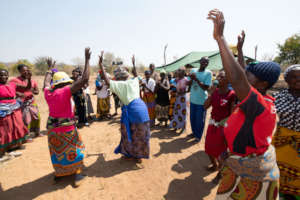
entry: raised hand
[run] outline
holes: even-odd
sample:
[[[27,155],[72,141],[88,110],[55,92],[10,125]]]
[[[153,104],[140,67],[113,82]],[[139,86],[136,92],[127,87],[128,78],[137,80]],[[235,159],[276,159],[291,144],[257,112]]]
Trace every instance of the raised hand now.
[[[104,51],[101,51],[101,53],[99,57],[99,64],[98,62],[99,66],[102,66],[103,59],[104,53]]]
[[[135,65],[135,56],[133,54],[132,59],[132,63],[134,67]]]
[[[88,61],[90,60],[91,52],[90,53],[90,48],[88,47],[86,48],[85,49],[85,60]]]
[[[243,29],[241,35],[238,35],[238,38],[237,49],[242,49],[244,43],[245,37],[245,33]]]
[[[214,39],[218,41],[220,39],[223,37],[223,34],[225,23],[224,17],[222,12],[217,9],[214,9],[209,12],[207,19],[209,19],[213,21],[214,25],[214,30],[213,35]]]
[[[53,69],[56,63],[56,61],[53,61],[51,57],[48,57],[46,60],[48,66],[48,70],[49,70]]]

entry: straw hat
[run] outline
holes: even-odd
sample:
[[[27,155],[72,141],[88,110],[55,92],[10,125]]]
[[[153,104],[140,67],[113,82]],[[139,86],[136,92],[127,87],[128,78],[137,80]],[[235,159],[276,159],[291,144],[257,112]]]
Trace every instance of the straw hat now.
[[[64,72],[56,72],[53,76],[52,82],[52,86],[55,86],[62,83],[72,83],[73,81],[69,76],[69,75]]]

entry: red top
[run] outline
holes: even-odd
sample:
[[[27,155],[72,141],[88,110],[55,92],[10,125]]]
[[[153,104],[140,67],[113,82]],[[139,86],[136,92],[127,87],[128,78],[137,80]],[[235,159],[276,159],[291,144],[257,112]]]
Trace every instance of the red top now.
[[[74,105],[72,102],[72,95],[70,86],[65,86],[65,87],[57,89],[53,91],[52,91],[47,88],[44,89],[44,95],[48,105],[49,109],[49,116],[53,117],[54,118],[74,118]],[[54,129],[55,131],[60,132],[64,132],[69,131],[74,129],[74,128],[73,124],[72,126],[60,127]]]
[[[33,93],[32,93],[31,89],[27,89],[17,88],[16,91],[17,92],[23,93],[24,95],[25,96],[21,98],[22,101],[31,99],[33,97]],[[22,78],[23,77],[19,77],[12,79],[10,82],[24,86],[27,86],[27,80]],[[31,81],[31,87],[33,88],[37,88],[38,86],[36,81],[32,80]]]
[[[16,96],[16,87],[15,83],[11,83],[11,82],[6,85],[7,84],[0,84],[0,98],[15,98]],[[6,100],[0,100],[0,103],[16,103],[16,100],[14,99],[10,99]]]
[[[226,94],[221,94],[219,93],[219,89],[217,88],[213,93],[211,97],[211,103],[212,107],[211,118],[218,122],[221,121],[229,116],[231,111],[231,106],[232,104],[235,100],[235,94],[233,90],[229,90]]]
[[[225,136],[228,146],[229,150],[233,153],[242,156],[246,156],[250,154],[255,154],[260,155],[264,153],[270,145],[272,138],[273,132],[276,126],[276,111],[273,98],[269,96],[264,96],[260,94],[257,90],[251,87],[251,89],[248,95],[236,108],[227,121],[227,125],[224,129]]]

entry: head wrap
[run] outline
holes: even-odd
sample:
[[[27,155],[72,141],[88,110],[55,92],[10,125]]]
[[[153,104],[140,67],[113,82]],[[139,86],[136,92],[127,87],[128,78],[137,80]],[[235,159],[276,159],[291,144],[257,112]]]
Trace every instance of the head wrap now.
[[[162,74],[166,74],[166,73],[165,69],[163,69],[159,72]]]
[[[151,74],[150,70],[147,70],[143,73],[146,75],[151,75]]]
[[[113,71],[115,72],[113,72],[116,79],[118,80],[123,79],[127,79],[129,76],[129,74],[127,70],[122,67],[118,67],[118,68]]]
[[[58,72],[58,69],[54,68],[50,70],[53,72],[51,73],[55,73]]]
[[[70,79],[69,75],[64,72],[57,72],[53,75],[52,82],[52,86],[55,86],[62,83],[72,83],[73,81],[74,80]]]
[[[252,62],[246,67],[246,71],[248,71],[252,73],[259,79],[262,81],[267,81],[269,84],[268,88],[271,88],[277,81],[280,75],[281,69],[279,64],[275,62]]]
[[[296,65],[292,65],[285,70],[284,75],[284,79],[287,80],[288,74],[292,71],[296,70],[300,70],[300,64],[294,64]]]

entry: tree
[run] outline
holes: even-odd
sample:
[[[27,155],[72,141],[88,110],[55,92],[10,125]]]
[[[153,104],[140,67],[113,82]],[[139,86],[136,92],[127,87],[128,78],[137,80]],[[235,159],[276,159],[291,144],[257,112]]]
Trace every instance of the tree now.
[[[31,63],[26,59],[21,59],[16,62],[18,63],[13,64],[9,67],[9,71],[13,74],[15,75],[19,73],[18,72],[17,66],[20,64],[24,64],[28,66],[30,70],[33,70],[33,64]]]
[[[47,57],[39,57],[35,59],[35,64],[34,62],[35,68],[35,73],[38,75],[44,75],[48,69],[48,66],[46,61],[47,59]]]
[[[279,44],[277,44],[279,50],[279,54],[274,60],[279,63],[282,64],[287,65],[296,64],[300,63],[300,33],[298,33],[286,39],[285,43],[283,45]]]
[[[0,63],[0,69],[6,69],[7,70],[8,69],[6,65],[2,63]]]
[[[77,66],[83,66],[84,64],[84,60],[83,59],[79,57],[74,57],[76,58],[71,59],[72,63]]]
[[[266,53],[262,55],[261,60],[264,61],[273,61],[274,59],[274,55],[272,54]]]
[[[110,52],[108,52],[104,53],[104,55],[103,64],[106,69],[106,70],[108,73],[112,73],[113,71],[114,66],[112,64],[115,59],[115,58],[114,54]]]

